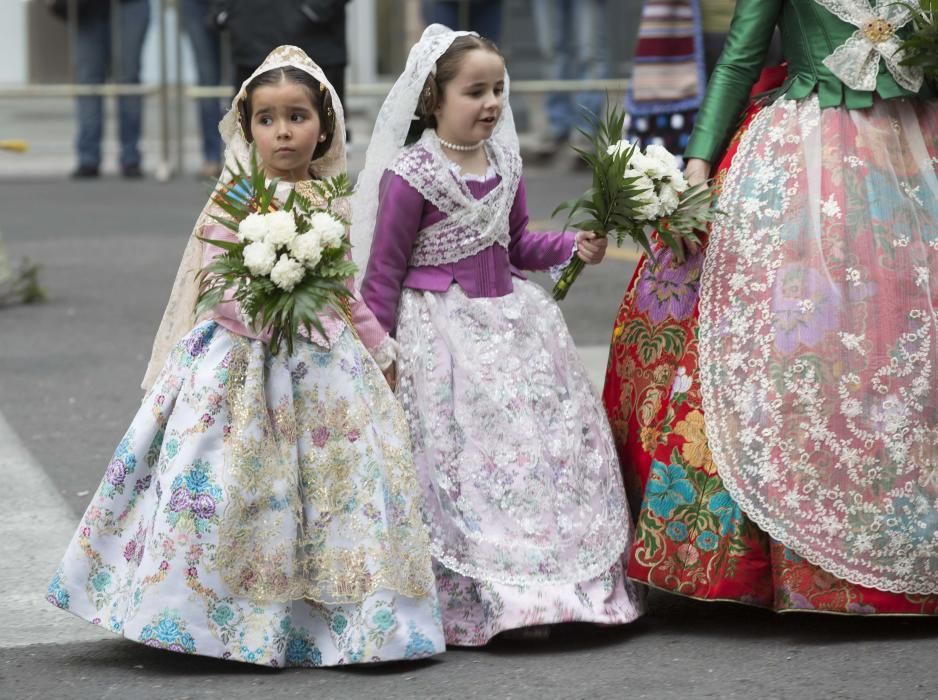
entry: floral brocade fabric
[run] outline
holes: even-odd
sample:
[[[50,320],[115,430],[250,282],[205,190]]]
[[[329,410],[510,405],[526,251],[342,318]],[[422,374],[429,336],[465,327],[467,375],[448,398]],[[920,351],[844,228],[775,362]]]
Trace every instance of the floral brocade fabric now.
[[[271,355],[265,343],[240,337],[211,321],[199,325],[177,344],[118,447],[47,591],[49,603],[137,642],[163,649],[278,667],[322,666],[423,657],[444,651],[443,633],[407,432],[400,409],[376,364],[352,331],[344,331],[328,350],[299,340],[292,355]]]
[[[705,254],[692,255],[684,264],[676,264],[667,251],[660,251],[658,267],[645,258],[640,262],[616,318],[603,397],[624,471],[625,484],[637,522],[627,575],[650,586],[698,599],[734,601],[782,611],[809,610],[835,613],[938,615],[938,596],[888,592],[853,584],[826,571],[768,535],[744,514],[718,472],[705,422],[698,365],[700,332],[698,305]],[[742,138],[762,108],[753,105],[717,171],[717,187],[725,187],[727,174]]]

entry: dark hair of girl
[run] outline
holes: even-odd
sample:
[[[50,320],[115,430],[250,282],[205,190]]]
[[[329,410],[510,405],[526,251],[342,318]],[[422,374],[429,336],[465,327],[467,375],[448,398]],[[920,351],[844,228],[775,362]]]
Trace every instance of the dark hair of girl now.
[[[445,53],[437,60],[435,75],[429,75],[420,93],[415,115],[415,119],[412,123],[406,140],[408,144],[418,140],[425,129],[437,127],[434,114],[442,99],[446,85],[456,77],[464,57],[473,50],[486,50],[503,58],[502,54],[494,42],[485,38],[472,35],[464,35],[455,39]]]
[[[332,104],[331,93],[325,85],[306,72],[296,67],[288,66],[270,70],[258,75],[247,85],[245,98],[240,101],[238,107],[243,133],[248,143],[253,143],[253,136],[251,132],[252,104],[253,93],[260,87],[277,85],[284,81],[304,86],[309,94],[311,102],[319,117],[321,134],[325,134],[325,139],[317,144],[311,160],[316,160],[329,150],[335,131],[335,114]]]

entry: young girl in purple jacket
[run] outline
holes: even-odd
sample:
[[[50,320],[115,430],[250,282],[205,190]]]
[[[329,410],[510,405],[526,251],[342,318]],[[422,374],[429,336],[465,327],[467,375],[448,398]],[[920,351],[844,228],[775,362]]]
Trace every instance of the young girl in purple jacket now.
[[[606,243],[589,234],[530,233],[518,141],[508,100],[508,77],[498,48],[476,35],[431,25],[411,51],[405,69],[381,109],[353,204],[353,242],[370,257],[359,261],[365,273],[361,294],[385,329],[395,335],[401,347],[396,373],[397,391],[409,423],[418,473],[422,485],[447,644],[481,646],[502,631],[529,628],[525,635],[543,636],[550,624],[574,621],[616,624],[630,622],[640,614],[636,593],[624,576],[620,558],[631,537],[631,523],[609,427],[557,305],[542,288],[526,280],[520,271],[562,266],[575,254],[591,265],[602,261]]]

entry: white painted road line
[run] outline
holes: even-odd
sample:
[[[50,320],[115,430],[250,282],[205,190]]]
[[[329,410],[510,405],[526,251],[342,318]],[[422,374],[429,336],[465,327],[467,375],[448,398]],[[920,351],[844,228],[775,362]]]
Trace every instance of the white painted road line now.
[[[3,486],[4,513],[0,521],[0,649],[40,643],[62,643],[110,638],[114,635],[55,608],[45,601],[46,588],[77,524],[77,520],[46,475],[42,467],[32,457],[0,413],[0,476]]]

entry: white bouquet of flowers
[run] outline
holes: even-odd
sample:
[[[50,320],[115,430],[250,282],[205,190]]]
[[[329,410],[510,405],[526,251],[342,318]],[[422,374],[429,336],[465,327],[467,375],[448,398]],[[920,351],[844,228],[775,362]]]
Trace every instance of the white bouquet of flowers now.
[[[294,190],[284,203],[275,200],[276,180],[268,184],[252,153],[251,171],[247,172],[239,165],[232,182],[216,191],[214,200],[231,218],[213,217],[236,234],[238,242],[201,239],[225,251],[200,272],[199,314],[209,310],[221,302],[226,292],[233,288],[233,296],[256,329],[271,328],[270,349],[275,355],[283,342],[292,354],[294,338],[301,327],[310,335],[313,328],[324,334],[318,315],[329,307],[347,316],[350,292],[345,282],[357,271],[349,257],[350,243],[345,233],[347,223],[331,209],[334,201],[351,193],[351,183],[345,175],[311,183],[315,199],[325,205],[317,206]]]
[[[575,149],[593,172],[593,186],[580,197],[560,205],[554,212],[568,211],[567,226],[593,231],[598,237],[613,235],[620,246],[627,237],[640,244],[651,258],[655,257],[648,238],[648,233],[654,233],[659,240],[674,251],[678,259],[684,259],[681,237],[698,244],[697,230],[705,229],[716,213],[712,206],[713,194],[707,182],[691,188],[681,171],[677,158],[660,145],[650,145],[643,152],[637,145],[621,139],[624,125],[624,112],[614,107],[603,121],[592,115],[594,129],[589,150]],[[585,264],[576,256],[564,270],[553,291],[555,299],[563,299]],[[578,213],[586,217],[572,224]]]

